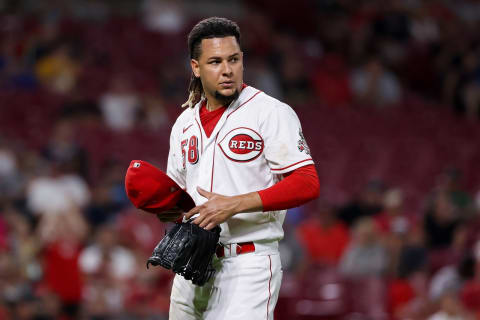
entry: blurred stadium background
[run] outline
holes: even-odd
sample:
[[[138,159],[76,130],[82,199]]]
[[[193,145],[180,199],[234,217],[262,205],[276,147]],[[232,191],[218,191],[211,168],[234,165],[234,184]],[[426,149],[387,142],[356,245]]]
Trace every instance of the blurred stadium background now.
[[[150,215],[132,209],[122,187],[125,170],[132,159],[148,160],[165,169],[170,128],[184,102],[190,73],[185,38],[191,27],[200,19],[215,14],[237,20],[242,29],[247,83],[289,103],[299,115],[320,175],[321,197],[317,202],[289,211],[285,224],[286,236],[282,243],[284,278],[275,319],[433,319],[480,319],[480,124],[480,0],[315,0],[278,1],[42,0],[0,0],[0,319],[167,319],[172,274],[159,268],[146,270],[145,261],[166,228]]]

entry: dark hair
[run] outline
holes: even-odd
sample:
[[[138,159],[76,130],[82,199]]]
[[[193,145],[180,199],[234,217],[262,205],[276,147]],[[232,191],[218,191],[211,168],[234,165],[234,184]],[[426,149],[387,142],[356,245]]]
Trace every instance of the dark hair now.
[[[203,20],[196,24],[193,28],[189,34],[188,39],[188,47],[191,59],[198,59],[200,55],[201,46],[201,42],[203,39],[218,38],[226,37],[230,36],[234,36],[240,45],[240,29],[236,23],[232,21],[225,18],[216,17],[212,17]]]
[[[192,29],[188,36],[188,47],[191,60],[192,59],[198,59],[201,54],[201,43],[203,39],[218,38],[233,36],[235,37],[238,44],[240,45],[240,38],[241,38],[239,26],[234,22],[225,18],[217,17],[211,17],[198,22]],[[189,97],[186,103],[181,106],[183,107],[188,106],[193,107],[200,99],[203,91],[203,87],[199,78],[196,78],[194,74],[192,73],[188,90],[189,92]]]

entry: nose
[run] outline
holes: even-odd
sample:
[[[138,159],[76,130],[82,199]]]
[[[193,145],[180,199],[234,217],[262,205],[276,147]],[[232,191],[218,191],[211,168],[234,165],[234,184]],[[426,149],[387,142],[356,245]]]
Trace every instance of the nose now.
[[[222,74],[225,76],[230,76],[232,73],[232,69],[228,61],[224,61],[222,64],[223,66],[222,70]]]

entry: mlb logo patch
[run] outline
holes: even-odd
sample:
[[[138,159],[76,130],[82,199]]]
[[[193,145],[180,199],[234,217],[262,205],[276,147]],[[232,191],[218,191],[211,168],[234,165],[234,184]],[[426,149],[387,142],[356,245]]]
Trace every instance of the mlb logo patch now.
[[[140,162],[134,162],[133,167],[135,168],[139,168],[141,166]]]

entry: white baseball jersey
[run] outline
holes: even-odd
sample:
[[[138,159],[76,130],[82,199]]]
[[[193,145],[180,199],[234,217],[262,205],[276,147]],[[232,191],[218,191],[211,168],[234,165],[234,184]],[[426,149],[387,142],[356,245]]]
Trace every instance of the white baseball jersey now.
[[[238,98],[230,104],[216,125],[210,137],[206,136],[200,121],[199,113],[201,101],[181,114],[172,128],[167,173],[177,184],[188,192],[198,206],[208,200],[196,191],[197,186],[209,191],[228,196],[232,196],[261,190],[269,187],[280,181],[282,174],[306,165],[313,164],[309,149],[303,136],[299,119],[291,107],[248,85],[241,92]],[[221,243],[258,242],[279,241],[284,236],[282,227],[286,210],[266,212],[239,213],[220,225],[222,230],[220,239]]]

